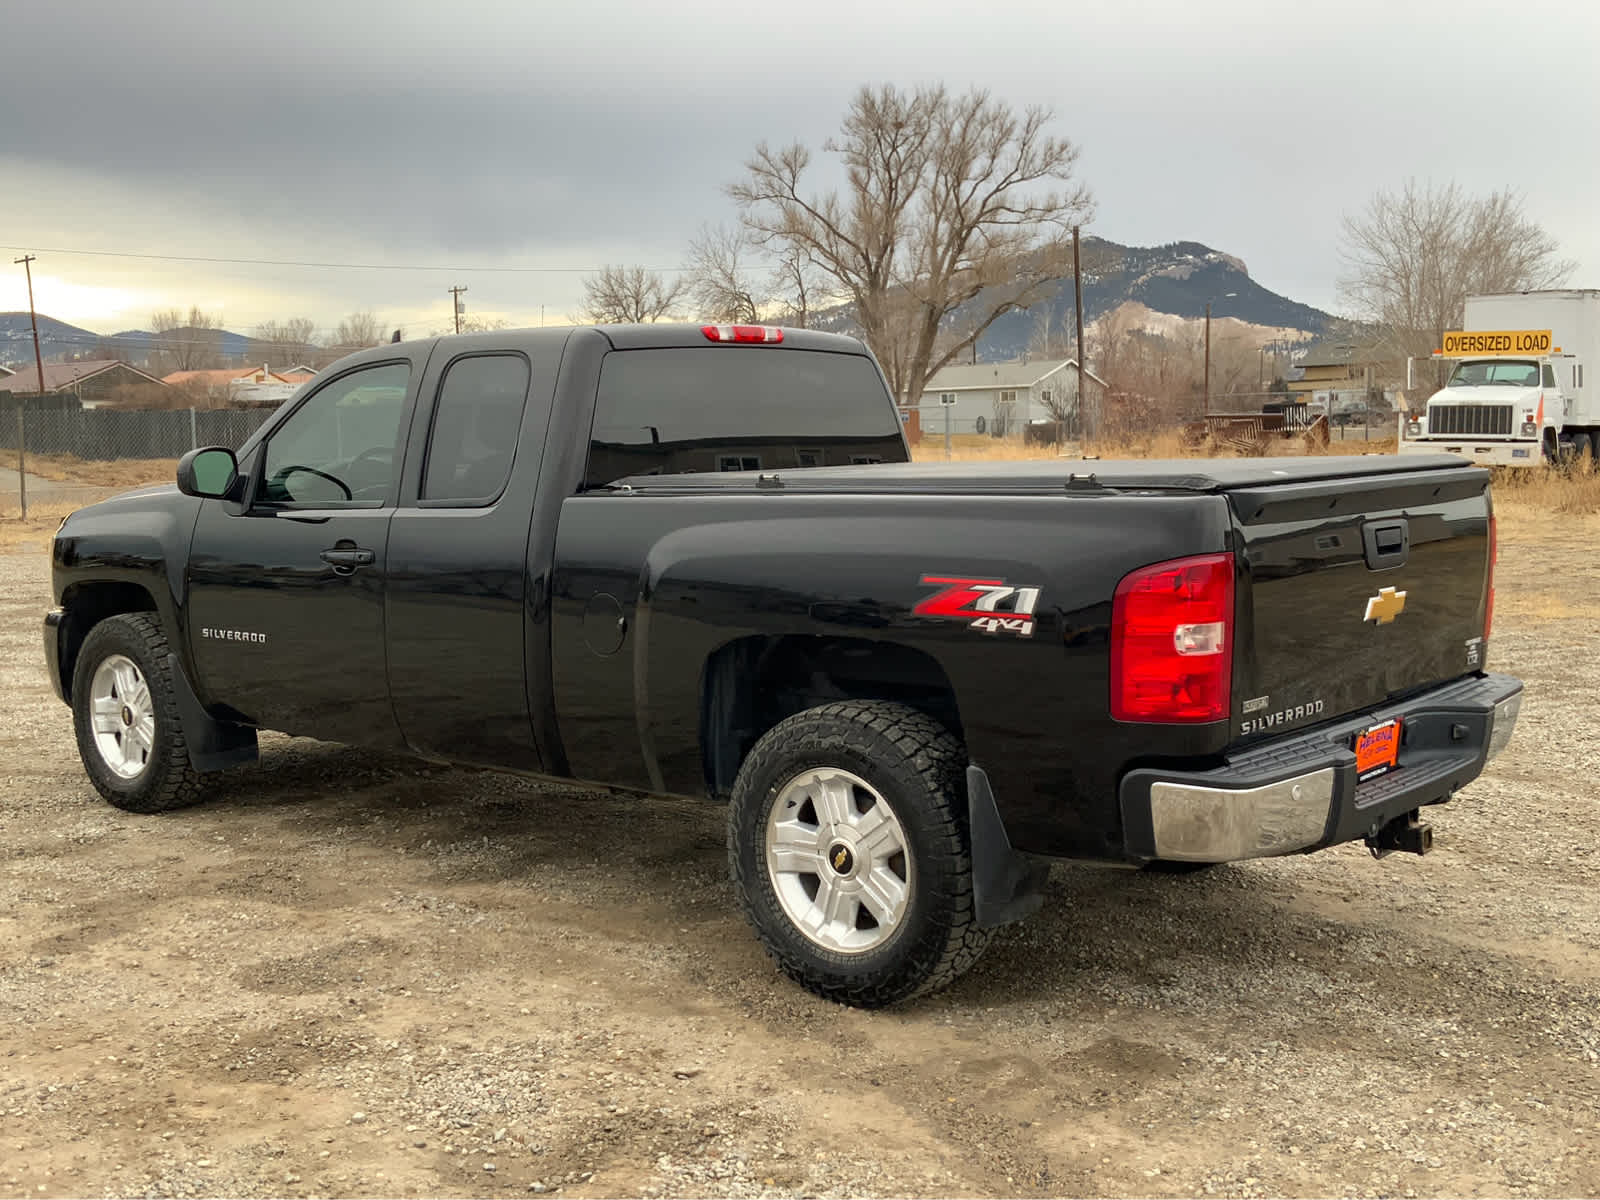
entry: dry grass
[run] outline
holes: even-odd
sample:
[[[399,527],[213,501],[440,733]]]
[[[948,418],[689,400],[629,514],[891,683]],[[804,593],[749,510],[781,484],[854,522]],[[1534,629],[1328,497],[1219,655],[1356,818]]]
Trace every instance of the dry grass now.
[[[48,501],[40,504],[30,503],[28,519],[24,521],[15,517],[0,521],[0,553],[21,553],[36,550],[48,551],[50,543],[62,519],[83,505],[79,502]]]
[[[1014,439],[998,439],[981,435],[959,435],[952,437],[949,461],[965,462],[1041,460],[1088,457],[1112,459],[1240,457],[1231,450],[1188,444],[1176,429],[1057,445],[1026,445]],[[1299,456],[1307,454],[1391,454],[1398,448],[1394,437],[1366,440],[1355,438],[1335,439],[1326,450],[1309,451],[1301,438],[1275,439],[1268,443],[1268,456]],[[929,462],[946,461],[942,436],[924,433],[923,440],[912,448],[913,460]]]
[[[1600,471],[1588,459],[1569,470],[1537,469],[1500,470],[1495,473],[1494,492],[1498,511],[1521,510],[1558,513],[1571,516],[1584,516],[1600,513]]]
[[[56,482],[114,488],[132,488],[152,483],[167,483],[174,479],[177,459],[120,459],[111,461],[87,460],[71,456],[43,456],[30,454],[27,458],[27,474]]]

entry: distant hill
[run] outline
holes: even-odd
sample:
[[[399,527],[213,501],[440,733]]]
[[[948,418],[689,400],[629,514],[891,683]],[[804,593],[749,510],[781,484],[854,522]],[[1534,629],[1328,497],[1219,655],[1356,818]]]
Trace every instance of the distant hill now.
[[[1232,317],[1253,325],[1296,330],[1321,336],[1336,320],[1327,313],[1274,292],[1253,281],[1243,260],[1196,242],[1177,242],[1155,247],[1131,247],[1091,237],[1083,242],[1084,312],[1086,326],[1126,302],[1135,301],[1156,312],[1184,318],[1201,318],[1209,298],[1214,318]],[[1073,287],[1070,277],[1047,291],[1031,310],[1010,312],[996,320],[978,340],[978,358],[983,361],[1004,361],[1021,357],[1027,349],[1040,314],[1044,312],[1053,328],[1072,327]],[[851,328],[850,310],[843,308],[819,314],[819,327],[841,330]],[[951,322],[959,326],[961,314],[959,310]]]
[[[75,358],[123,357],[136,364],[148,359],[155,333],[136,329],[105,336],[40,313],[38,317],[41,356],[47,361]],[[0,363],[13,366],[31,364],[34,354],[30,318],[27,312],[0,312]],[[247,336],[229,331],[178,329],[165,336],[177,340],[200,341],[215,345],[219,354],[231,361],[243,361],[251,341]]]
[[[177,341],[208,341],[219,338],[218,347],[219,353],[231,360],[242,358],[246,353],[251,339],[244,335],[225,330],[204,330],[192,328],[180,328],[161,336]],[[110,335],[112,340],[127,348],[129,355],[136,359],[146,358],[150,353],[152,341],[157,335],[151,331],[139,330],[129,330]]]
[[[49,361],[67,356],[92,357],[92,352],[104,339],[101,335],[40,313],[38,317],[41,356]],[[12,365],[33,363],[34,354],[30,317],[27,312],[0,312],[0,362]]]

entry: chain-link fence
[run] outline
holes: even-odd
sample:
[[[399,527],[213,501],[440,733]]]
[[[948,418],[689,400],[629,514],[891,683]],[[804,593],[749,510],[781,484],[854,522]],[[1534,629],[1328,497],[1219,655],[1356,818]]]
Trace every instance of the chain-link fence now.
[[[212,445],[239,447],[275,409],[222,409],[130,410],[104,408],[86,409],[10,398],[0,401],[0,516],[19,516],[25,483],[29,513],[85,504],[157,478],[171,479],[171,463],[193,447]],[[18,474],[25,461],[26,476]]]

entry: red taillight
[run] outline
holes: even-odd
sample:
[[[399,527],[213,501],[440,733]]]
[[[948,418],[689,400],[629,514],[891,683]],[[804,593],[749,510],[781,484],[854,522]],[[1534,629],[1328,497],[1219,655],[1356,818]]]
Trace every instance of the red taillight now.
[[[1111,713],[1120,722],[1204,723],[1226,719],[1230,712],[1234,610],[1234,559],[1231,553],[1195,557],[1154,564],[1130,573],[1118,584],[1114,596],[1111,636]]]
[[[782,328],[756,325],[704,325],[701,331],[707,339],[714,342],[753,343],[779,343],[783,341],[783,332]]]
[[[1494,578],[1498,555],[1497,536],[1497,519],[1491,515],[1489,521],[1489,541],[1487,594],[1483,636],[1485,643],[1489,640],[1491,631],[1495,597]]]

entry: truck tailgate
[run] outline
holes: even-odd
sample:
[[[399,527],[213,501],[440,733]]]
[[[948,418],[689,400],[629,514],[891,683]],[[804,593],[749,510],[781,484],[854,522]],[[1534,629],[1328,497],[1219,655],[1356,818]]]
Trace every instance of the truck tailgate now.
[[[1485,623],[1490,601],[1491,520],[1487,472],[1476,468],[1398,472],[1388,473],[1229,490],[1244,574],[1238,602],[1232,709],[1235,735],[1250,740],[1338,717],[1485,668]]]

